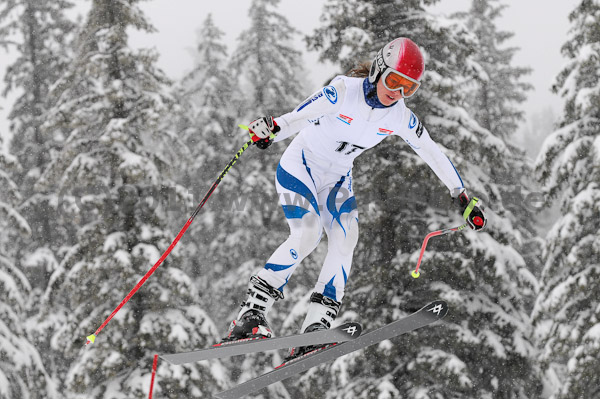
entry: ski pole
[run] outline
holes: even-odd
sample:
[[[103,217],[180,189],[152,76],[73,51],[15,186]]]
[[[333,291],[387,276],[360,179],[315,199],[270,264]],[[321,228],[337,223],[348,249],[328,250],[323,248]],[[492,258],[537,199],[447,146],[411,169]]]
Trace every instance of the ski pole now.
[[[149,393],[149,399],[152,399],[155,379],[157,369],[158,355],[159,354],[155,354],[154,356],[152,369],[151,382]]]
[[[237,161],[245,150],[253,143],[253,140],[249,140],[241,147],[210,188],[195,210],[185,224],[173,241],[157,262],[154,265],[144,276],[107,318],[93,334],[86,337],[87,339],[86,346],[91,343],[94,343],[96,337],[117,313],[139,289],[161,264],[171,252],[176,245],[187,230],[208,199],[215,190],[221,181]],[[238,125],[242,128],[247,130],[248,128],[243,125]]]
[[[415,270],[411,272],[412,277],[416,279],[420,276],[419,268],[426,248],[429,239],[433,237],[442,235],[447,234],[453,232],[460,231],[467,227],[466,223],[462,225],[455,227],[442,230],[434,231],[426,235],[421,248],[420,253],[417,264]]]

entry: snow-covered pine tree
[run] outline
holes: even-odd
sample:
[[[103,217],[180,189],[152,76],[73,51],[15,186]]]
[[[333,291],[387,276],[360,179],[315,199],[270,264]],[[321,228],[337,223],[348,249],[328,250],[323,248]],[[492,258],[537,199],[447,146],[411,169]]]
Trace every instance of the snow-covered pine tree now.
[[[531,72],[530,68],[514,66],[513,58],[519,48],[513,47],[506,47],[506,43],[515,33],[498,30],[496,22],[507,6],[498,0],[473,0],[469,12],[455,14],[458,19],[463,20],[475,36],[478,43],[474,50],[471,66],[474,76],[465,95],[465,106],[477,122],[495,136],[503,139],[509,150],[507,163],[508,169],[498,168],[489,171],[490,178],[494,180],[503,197],[502,205],[509,211],[506,215],[517,230],[512,246],[524,257],[530,271],[539,276],[541,269],[541,252],[542,240],[537,233],[538,208],[527,198],[533,198],[532,192],[539,191],[533,177],[532,162],[520,145],[515,144],[513,139],[524,122],[524,112],[521,105],[526,99],[526,93],[534,87],[530,84],[522,81],[523,77]],[[530,309],[535,299],[535,292],[530,290],[528,300]]]
[[[534,351],[529,340],[530,326],[524,295],[536,286],[522,255],[513,247],[520,240],[509,210],[501,206],[504,200],[501,188],[494,179],[493,170],[511,170],[510,149],[503,140],[479,125],[467,109],[467,82],[474,78],[473,66],[478,43],[469,28],[460,22],[433,15],[426,8],[432,1],[392,1],[331,0],[327,4],[322,19],[324,23],[309,40],[311,47],[320,51],[324,59],[336,62],[345,70],[364,60],[371,60],[378,49],[395,37],[412,37],[426,53],[426,72],[419,92],[408,103],[459,170],[472,195],[480,195],[487,200],[488,228],[482,233],[466,232],[432,240],[424,259],[422,276],[417,280],[410,278],[423,238],[429,231],[461,224],[458,212],[450,202],[447,190],[408,146],[389,139],[357,161],[354,174],[361,225],[361,233],[344,308],[351,313],[358,314],[367,329],[381,325],[438,297],[448,300],[451,310],[444,325],[427,329],[336,362],[331,368],[337,375],[316,370],[303,379],[299,386],[306,395],[370,397],[385,395],[393,397],[452,398],[490,397],[515,398],[534,397],[538,386],[532,356]]]
[[[477,122],[496,136],[507,139],[515,133],[524,119],[524,111],[520,106],[526,99],[526,92],[532,89],[532,85],[522,81],[523,77],[531,72],[531,68],[514,66],[513,57],[519,49],[515,47],[506,47],[505,43],[515,35],[511,32],[499,31],[496,22],[508,6],[497,0],[473,0],[469,11],[458,16],[465,18],[465,22],[476,36],[479,43],[473,57],[475,63],[471,66],[477,69],[473,95],[467,97],[472,115]]]
[[[128,45],[128,29],[136,28],[146,32],[154,30],[138,6],[139,1],[94,0],[78,40],[75,59],[50,94],[56,98],[53,108],[47,113],[42,132],[48,136],[58,131],[67,133],[63,148],[43,174],[38,184],[44,187],[54,187],[63,194],[62,199],[77,230],[75,244],[70,246],[58,268],[52,275],[39,325],[40,334],[44,335],[55,356],[52,366],[60,380],[60,390],[65,398],[143,398],[147,396],[153,355],[205,346],[216,338],[217,331],[208,315],[196,304],[197,292],[190,277],[180,270],[178,252],[174,252],[104,329],[93,344],[86,348],[84,337],[94,331],[158,259],[176,234],[167,229],[167,210],[160,194],[165,187],[174,187],[179,197],[184,197],[184,190],[170,179],[171,150],[177,137],[160,123],[169,115],[173,101],[168,92],[170,82],[156,66],[157,54],[148,50],[132,50]],[[156,393],[162,397],[205,397],[220,387],[217,361],[210,366],[195,364],[181,366],[159,365]]]
[[[239,93],[236,75],[228,69],[227,49],[222,41],[223,33],[214,23],[210,13],[200,27],[193,69],[185,75],[174,91],[180,105],[181,112],[177,116],[177,129],[189,153],[188,162],[181,170],[180,182],[193,194],[198,203],[213,182],[244,142],[245,134],[236,124],[241,122],[239,112],[243,100],[235,92]],[[220,184],[220,186],[189,229],[184,260],[185,268],[191,276],[196,277],[202,303],[207,305],[214,296],[210,289],[212,283],[215,279],[223,276],[225,260],[219,242],[214,238],[225,239],[223,227],[228,224],[231,217],[231,203],[221,193],[226,185],[233,188],[237,185],[236,178],[242,175],[235,166]]]
[[[600,353],[600,238],[597,231],[600,220],[600,71],[598,67],[600,58],[600,2],[596,0],[584,0],[579,3],[569,16],[572,27],[568,39],[561,49],[568,61],[566,67],[560,72],[552,89],[565,99],[565,107],[557,130],[545,141],[537,161],[537,172],[546,193],[560,204],[561,216],[546,237],[544,268],[541,281],[541,291],[534,310],[536,333],[541,351],[542,365],[547,375],[547,388],[544,397],[559,398],[591,398],[600,396],[600,367],[598,361]]]
[[[42,359],[35,346],[30,343],[25,325],[27,306],[30,299],[31,287],[26,277],[17,266],[17,248],[13,243],[22,236],[31,235],[31,227],[15,207],[22,199],[17,185],[10,177],[19,166],[17,158],[0,151],[0,228],[2,232],[0,238],[0,397],[4,399],[39,399],[56,397],[53,383],[45,369]],[[4,143],[0,134],[0,149]]]
[[[0,12],[0,40],[8,40],[17,51],[16,60],[8,66],[4,80],[6,85],[3,95],[16,91],[20,91],[9,115],[12,137],[10,145],[12,153],[16,155],[23,169],[16,180],[24,194],[32,195],[33,185],[50,159],[51,151],[56,145],[56,137],[43,137],[39,126],[43,123],[43,114],[51,104],[52,98],[48,95],[50,88],[57,80],[69,61],[68,40],[75,27],[73,23],[65,17],[65,13],[72,5],[71,1],[61,0],[50,2],[43,2],[32,0],[12,0],[3,2],[4,7]]]
[[[181,103],[185,107],[178,129],[189,150],[194,163],[187,169],[186,183],[196,182],[214,177],[205,169],[206,164],[212,164],[232,157],[225,156],[219,157],[215,160],[216,150],[209,154],[203,152],[204,147],[210,142],[210,146],[229,146],[231,139],[230,135],[234,127],[239,130],[236,124],[236,111],[243,100],[232,94],[238,89],[236,76],[227,69],[228,57],[226,45],[222,41],[223,33],[214,23],[210,13],[200,28],[198,35],[198,42],[194,56],[195,64],[192,70],[184,76],[176,90]]]
[[[27,220],[33,232],[26,241],[19,240],[16,244],[20,249],[19,264],[27,266],[23,269],[34,289],[34,298],[39,297],[45,288],[50,274],[57,264],[56,255],[60,246],[72,240],[58,217],[56,206],[58,202],[55,193],[34,191],[34,185],[62,141],[60,132],[52,136],[43,135],[40,126],[44,120],[44,114],[54,101],[48,94],[51,87],[69,63],[68,44],[75,25],[64,16],[72,5],[71,1],[61,0],[51,2],[32,0],[13,0],[3,2],[0,14],[0,41],[8,41],[17,56],[15,60],[6,70],[4,95],[15,92],[19,93],[8,117],[11,123],[12,138],[10,144],[11,153],[16,156],[22,168],[13,177],[23,196],[19,211]]]
[[[508,6],[499,0],[473,0],[469,11],[457,14],[475,35],[479,43],[473,56],[474,79],[470,83],[472,93],[466,97],[467,104],[465,108],[470,110],[476,121],[495,136],[502,138],[510,149],[510,159],[507,163],[511,168],[507,170],[493,170],[491,176],[497,183],[504,197],[503,205],[510,211],[509,216],[520,234],[519,241],[514,246],[524,257],[530,270],[538,277],[541,272],[541,248],[543,240],[538,235],[536,229],[544,229],[537,223],[547,215],[539,213],[539,203],[527,200],[534,198],[539,191],[532,168],[533,161],[527,157],[521,143],[529,140],[516,137],[523,127],[525,114],[521,105],[526,99],[526,93],[534,87],[522,79],[531,72],[531,68],[515,66],[513,59],[519,48],[506,46],[515,33],[498,30],[497,21]]]
[[[231,66],[241,77],[240,87],[245,89],[248,103],[245,109],[254,114],[258,112],[262,115],[272,115],[277,116],[290,111],[290,106],[295,106],[306,94],[304,88],[304,76],[301,53],[293,47],[293,39],[300,34],[288,21],[287,17],[277,12],[276,8],[282,0],[253,0],[250,5],[248,16],[251,22],[251,26],[239,35],[238,44],[231,57]]]

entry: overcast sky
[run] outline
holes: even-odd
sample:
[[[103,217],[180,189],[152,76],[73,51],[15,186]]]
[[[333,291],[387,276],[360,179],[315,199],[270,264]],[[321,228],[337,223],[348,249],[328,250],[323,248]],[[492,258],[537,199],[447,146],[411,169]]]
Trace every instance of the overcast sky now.
[[[529,99],[524,106],[529,118],[550,106],[557,115],[562,109],[562,100],[549,91],[554,79],[565,63],[560,53],[560,48],[565,41],[569,27],[568,15],[580,0],[553,1],[551,5],[545,0],[504,0],[508,6],[498,24],[500,29],[514,32],[515,36],[508,44],[522,48],[515,57],[515,65],[533,67],[533,73],[526,78],[536,89],[529,93]],[[132,37],[133,46],[154,47],[160,52],[160,65],[171,78],[178,79],[191,68],[193,61],[191,51],[197,41],[199,24],[212,12],[215,23],[226,33],[225,40],[230,49],[234,48],[240,32],[248,26],[247,13],[250,0],[209,1],[187,0],[152,0],[142,3],[142,7],[159,32],[151,35],[134,33]],[[304,33],[310,33],[319,23],[319,17],[325,0],[281,0],[280,9],[292,25]],[[308,53],[305,57],[305,68],[311,73],[312,91],[334,72],[332,65],[317,64],[317,55]],[[434,8],[435,12],[446,14],[468,8],[471,0],[443,0]],[[0,133],[5,135],[7,130],[6,114],[13,98],[1,98],[0,105]],[[2,62],[0,72],[3,76],[6,63]],[[0,59],[8,60],[3,53]],[[299,39],[298,48],[302,45]]]

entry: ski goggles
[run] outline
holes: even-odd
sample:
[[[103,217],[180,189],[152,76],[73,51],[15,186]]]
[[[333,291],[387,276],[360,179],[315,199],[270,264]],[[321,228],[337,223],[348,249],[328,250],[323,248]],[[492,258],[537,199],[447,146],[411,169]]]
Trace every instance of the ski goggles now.
[[[407,98],[411,96],[416,92],[420,85],[420,82],[400,72],[388,67],[383,74],[381,78],[386,89],[392,91],[396,91],[401,90],[403,97]]]

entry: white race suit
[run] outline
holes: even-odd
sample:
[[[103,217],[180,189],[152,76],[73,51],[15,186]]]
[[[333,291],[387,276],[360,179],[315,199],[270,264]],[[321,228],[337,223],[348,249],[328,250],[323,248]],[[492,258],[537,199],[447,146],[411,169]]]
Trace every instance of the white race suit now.
[[[311,96],[292,111],[274,119],[281,129],[275,141],[281,141],[299,132],[282,156],[276,172],[276,185],[282,207],[290,228],[290,235],[272,255],[258,276],[281,291],[300,262],[315,249],[321,239],[323,228],[328,236],[328,251],[314,291],[337,301],[341,301],[351,268],[353,254],[358,238],[358,213],[352,185],[352,169],[354,158],[393,134],[399,136],[427,163],[442,182],[452,191],[463,187],[463,183],[453,164],[430,137],[423,125],[404,103],[403,98],[390,107],[376,106],[365,95],[365,91],[373,88],[366,79],[338,76],[328,85]]]

